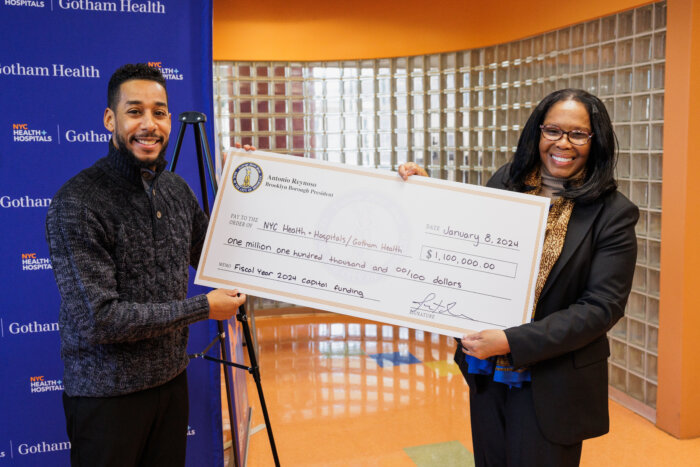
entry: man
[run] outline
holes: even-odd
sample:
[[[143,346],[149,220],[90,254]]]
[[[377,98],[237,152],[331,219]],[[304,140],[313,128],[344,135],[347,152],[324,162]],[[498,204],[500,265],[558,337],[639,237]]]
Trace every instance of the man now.
[[[159,70],[140,64],[122,66],[112,75],[108,87],[108,106],[104,113],[104,125],[112,134],[107,155],[68,181],[56,194],[47,215],[46,228],[52,264],[62,300],[59,318],[65,389],[63,399],[73,466],[184,465],[188,414],[187,378],[186,380],[188,325],[204,319],[228,320],[245,300],[245,295],[219,289],[204,295],[186,298],[190,265],[197,266],[208,221],[192,191],[180,177],[163,169],[171,125],[165,81]]]

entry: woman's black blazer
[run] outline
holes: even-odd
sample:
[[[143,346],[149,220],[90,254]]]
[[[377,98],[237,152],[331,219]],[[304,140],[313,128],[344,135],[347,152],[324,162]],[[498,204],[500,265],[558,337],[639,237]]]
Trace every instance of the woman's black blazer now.
[[[505,330],[511,350],[512,361],[515,367],[531,367],[532,391],[537,422],[545,437],[556,444],[571,444],[609,432],[607,358],[610,354],[606,332],[623,316],[634,273],[637,250],[635,226],[639,216],[638,208],[622,194],[616,191],[588,204],[575,204],[569,223],[563,249],[545,284],[538,301],[533,322]],[[468,374],[463,353],[458,346],[455,358],[472,391],[480,391],[489,376]],[[489,180],[487,187],[503,188],[508,168],[506,164]]]

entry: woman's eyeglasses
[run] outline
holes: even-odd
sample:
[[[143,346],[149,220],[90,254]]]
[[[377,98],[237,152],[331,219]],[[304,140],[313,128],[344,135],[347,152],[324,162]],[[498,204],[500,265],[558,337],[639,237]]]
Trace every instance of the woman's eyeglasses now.
[[[556,126],[550,125],[540,125],[540,128],[544,137],[551,141],[559,141],[566,133],[569,143],[580,146],[587,144],[594,134],[579,130],[565,131]]]

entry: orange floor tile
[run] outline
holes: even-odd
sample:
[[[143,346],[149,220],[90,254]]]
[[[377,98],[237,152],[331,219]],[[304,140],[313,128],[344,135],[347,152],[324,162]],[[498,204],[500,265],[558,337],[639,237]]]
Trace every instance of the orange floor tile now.
[[[467,387],[452,360],[454,341],[450,338],[333,314],[315,314],[260,318],[256,321],[262,384],[280,459],[282,466],[472,466],[470,428],[468,413]],[[679,441],[656,428],[652,423],[611,401],[611,434],[584,442],[581,466],[700,466],[700,439]],[[274,465],[253,378],[248,379],[248,398],[253,410],[247,464],[251,467]],[[395,353],[397,360],[407,359],[409,353],[423,363],[392,364],[382,359],[383,367],[370,355]],[[224,424],[228,426],[228,415],[224,413]]]

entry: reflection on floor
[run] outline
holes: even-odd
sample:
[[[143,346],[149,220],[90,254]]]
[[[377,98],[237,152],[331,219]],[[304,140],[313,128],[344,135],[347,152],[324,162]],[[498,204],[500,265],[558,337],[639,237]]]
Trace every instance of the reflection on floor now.
[[[256,320],[262,383],[281,463],[285,466],[473,466],[466,385],[452,359],[455,344],[453,338],[332,314],[312,314],[262,318]],[[644,419],[611,401],[611,434],[584,443],[582,466],[700,465],[700,439],[679,441],[659,430]],[[266,431],[262,428],[250,437],[247,466],[274,466]],[[261,427],[263,419],[253,378],[248,377],[248,401],[253,408],[252,428]],[[231,439],[225,426],[225,439]],[[224,424],[229,422],[224,410]]]

